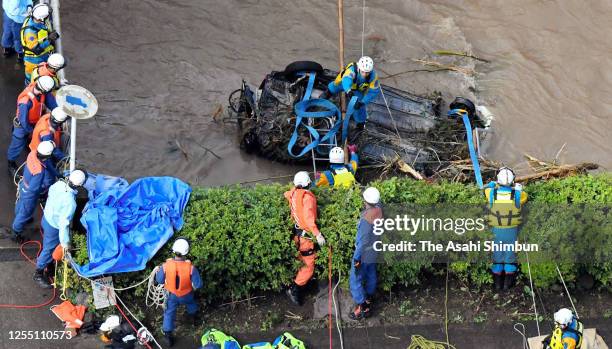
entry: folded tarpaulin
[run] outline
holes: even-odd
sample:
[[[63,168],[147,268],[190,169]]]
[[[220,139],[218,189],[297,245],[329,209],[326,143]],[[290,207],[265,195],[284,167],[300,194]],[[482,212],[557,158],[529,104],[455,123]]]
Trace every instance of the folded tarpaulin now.
[[[111,189],[122,190],[128,187],[128,182],[124,179],[120,177],[117,177],[100,174],[88,173],[87,180],[84,186],[88,193],[89,200],[92,201],[100,194]]]
[[[87,241],[89,264],[82,266],[74,265],[80,274],[89,277],[112,273],[129,272],[143,270],[147,263],[170,238],[176,230],[180,230],[183,225],[183,213],[189,199],[191,188],[185,183],[173,177],[150,177],[138,179],[126,188],[112,188],[101,193],[85,207],[81,221],[87,232]]]

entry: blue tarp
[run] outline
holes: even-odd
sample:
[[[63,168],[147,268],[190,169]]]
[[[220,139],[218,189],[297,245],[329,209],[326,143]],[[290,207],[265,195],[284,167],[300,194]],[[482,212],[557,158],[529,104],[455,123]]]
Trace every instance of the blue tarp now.
[[[191,189],[186,183],[171,177],[150,177],[138,179],[126,188],[120,180],[111,188],[102,192],[87,204],[80,221],[87,230],[87,240],[89,264],[82,266],[75,266],[80,274],[89,277],[112,273],[129,272],[143,270],[147,263],[172,236],[175,230],[180,230],[183,225],[182,215],[190,197]]]

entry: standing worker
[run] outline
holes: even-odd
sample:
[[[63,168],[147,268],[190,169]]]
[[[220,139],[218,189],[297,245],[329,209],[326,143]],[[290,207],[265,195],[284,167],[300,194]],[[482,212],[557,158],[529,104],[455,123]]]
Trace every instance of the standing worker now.
[[[48,4],[40,3],[33,7],[31,15],[24,21],[20,34],[20,38],[25,54],[24,61],[26,85],[30,84],[31,74],[35,67],[42,62],[46,62],[49,57],[55,50],[54,43],[59,37],[58,33],[52,30],[50,19],[50,14],[51,10]]]
[[[56,171],[50,159],[54,150],[55,146],[52,141],[43,141],[38,146],[36,151],[31,151],[27,158],[26,165],[24,166],[23,177],[18,186],[18,198],[15,205],[15,217],[12,226],[12,240],[20,244],[25,241],[22,235],[25,225],[32,220],[37,204],[41,195],[54,183],[58,176]]]
[[[54,79],[55,83],[55,89],[59,89],[64,82],[65,81],[60,81],[57,75],[57,72],[65,67],[66,64],[65,59],[60,53],[55,53],[50,55],[46,62],[43,62],[37,65],[33,70],[31,76],[31,81],[35,82],[41,76],[48,76]]]
[[[527,203],[528,195],[523,191],[522,185],[517,184],[513,187],[515,176],[514,172],[508,167],[503,167],[499,169],[497,176],[497,182],[491,182],[485,187],[484,194],[488,201],[489,214],[488,215],[488,221],[494,235],[494,242],[496,246],[502,246],[499,244],[510,244],[514,245],[518,236],[519,226],[522,222],[521,211],[523,204]],[[494,278],[494,286],[496,290],[507,290],[514,285],[516,278],[516,273],[518,269],[516,255],[515,251],[512,250],[508,251],[493,251],[493,260],[492,271]]]
[[[52,261],[52,253],[59,243],[64,251],[68,249],[70,245],[70,226],[77,206],[76,201],[77,189],[85,183],[87,176],[85,172],[81,170],[76,170],[69,174],[67,182],[63,180],[58,181],[50,187],[48,197],[44,209],[41,225],[43,232],[43,244],[41,252],[37,259],[36,265],[36,269],[33,279],[38,283],[41,288],[48,289],[53,287],[49,282],[49,277],[44,272],[46,268]]]
[[[2,46],[3,56],[6,58],[15,53],[17,54],[17,60],[19,63],[23,62],[24,54],[20,36],[20,32],[24,22],[28,16],[29,11],[33,5],[32,0],[2,0],[3,14],[3,28],[1,44]]]
[[[570,309],[562,308],[554,314],[555,328],[551,336],[546,338],[543,343],[546,349],[580,349],[583,341],[583,332],[584,326],[574,315]]]
[[[61,140],[62,124],[67,120],[68,116],[59,106],[47,114],[43,115],[37,123],[32,134],[32,138],[29,147],[31,151],[37,149],[38,145],[43,141],[52,141],[57,145],[61,144]],[[56,146],[53,153],[53,157],[56,163],[65,158],[65,155],[59,146]]]
[[[163,331],[165,336],[166,344],[170,347],[174,345],[174,339],[173,332],[175,328],[176,311],[179,304],[184,304],[191,319],[194,326],[196,322],[196,315],[199,308],[194,296],[194,291],[202,286],[202,281],[198,270],[192,265],[191,261],[184,259],[189,251],[189,244],[187,240],[183,238],[178,238],[172,246],[172,250],[175,255],[174,258],[168,259],[161,267],[157,267],[156,278],[157,284],[164,284],[165,288],[169,293],[163,319]]]
[[[19,156],[28,143],[28,139],[32,133],[35,126],[43,114],[45,105],[50,110],[57,108],[57,103],[55,98],[51,92],[55,84],[54,80],[50,77],[41,77],[36,82],[29,85],[19,94],[17,101],[17,110],[12,133],[12,137],[7,156],[9,173],[13,176],[17,168],[16,162]]]
[[[383,218],[383,214],[382,207],[380,203],[380,192],[375,187],[369,187],[363,193],[365,208],[361,213],[357,227],[357,231],[354,254],[349,279],[350,290],[353,299],[356,305],[349,317],[354,320],[359,320],[369,316],[371,309],[373,298],[377,285],[377,275],[376,266],[377,252],[372,248],[378,236],[373,233],[374,224],[375,220]]]
[[[350,162],[348,165],[344,163],[344,150],[340,147],[335,147],[331,149],[329,156],[330,168],[321,174],[316,183],[316,187],[325,186],[336,186],[351,187],[355,182],[355,174],[358,167],[358,158],[356,145],[348,145],[347,149],[348,149],[351,155],[350,158]]]
[[[319,230],[316,224],[317,214],[317,203],[315,195],[307,189],[311,183],[308,172],[304,171],[299,171],[294,177],[294,188],[284,193],[284,195],[290,205],[291,215],[292,219],[295,223],[292,234],[292,238],[298,250],[299,254],[298,258],[303,264],[298,271],[296,276],[292,284],[287,291],[287,293],[292,302],[298,305],[302,304],[301,290],[311,279],[314,273],[316,256],[315,246],[313,242],[312,236],[314,236],[319,246],[325,246],[325,238]]]
[[[374,69],[374,62],[369,56],[362,56],[357,63],[353,62],[348,63],[344,69],[338,74],[334,81],[328,83],[328,90],[319,98],[326,99],[331,95],[337,95],[340,91],[344,91],[347,95],[349,99],[353,96],[358,98],[357,102],[354,107],[353,117],[358,126],[362,128],[367,120],[367,114],[365,106],[373,100],[380,92],[380,85],[376,71]]]

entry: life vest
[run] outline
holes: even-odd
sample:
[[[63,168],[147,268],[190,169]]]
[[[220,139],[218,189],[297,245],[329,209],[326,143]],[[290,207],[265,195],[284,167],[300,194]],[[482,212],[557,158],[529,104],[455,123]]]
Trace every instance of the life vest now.
[[[499,188],[497,186],[485,189],[485,195],[487,195],[489,203],[488,207],[490,212],[487,217],[490,226],[495,227],[510,228],[519,226],[522,222],[521,209],[521,199],[522,191],[518,191],[513,189],[509,192],[499,192]]]
[[[31,141],[29,145],[30,150],[35,151],[40,143],[41,134],[51,134],[54,142],[56,146],[61,144],[61,130],[55,130],[52,126],[50,122],[50,114],[46,114],[41,117],[39,121],[37,122],[33,132]]]
[[[374,89],[378,87],[378,79],[377,74],[373,71],[368,75],[368,80],[362,83],[358,86],[356,82],[357,80],[357,73],[356,69],[352,70],[351,68],[356,66],[356,62],[349,62],[346,66],[337,76],[334,81],[334,85],[340,85],[343,78],[349,76],[353,79],[353,83],[351,87],[352,90],[357,90],[361,92],[365,95],[369,89]]]
[[[50,71],[47,62],[45,62],[38,64],[38,65],[32,72],[30,81],[35,82],[41,76],[48,76],[54,79],[56,88],[59,87],[59,80],[56,73]]]
[[[83,319],[86,311],[87,307],[83,305],[74,305],[69,301],[64,301],[63,303],[51,307],[51,311],[62,321],[65,322],[65,328],[80,328],[84,323]]]
[[[575,334],[578,339],[576,341],[576,349],[580,349],[582,344],[583,338],[583,324],[579,320],[575,319],[576,325],[576,329],[568,327],[564,331],[557,325],[554,330],[549,345],[551,349],[564,349],[563,336],[564,333],[571,333]]]
[[[303,204],[304,202],[304,196],[308,195],[312,196],[316,200],[313,193],[305,189],[295,189],[292,193],[290,198],[291,212],[292,217],[297,227],[305,231],[307,219],[305,215],[305,208]]]
[[[38,151],[34,150],[29,153],[27,157],[26,164],[27,170],[33,175],[37,175],[41,173],[43,169],[43,165],[41,161],[38,159],[37,152]]]
[[[178,297],[182,297],[190,293],[193,289],[191,281],[192,264],[189,260],[181,261],[169,259],[164,263],[163,268],[165,275],[165,281],[164,285],[166,290]]]
[[[344,167],[336,169],[332,169],[331,172],[333,176],[334,186],[350,187],[354,185],[355,180],[354,174],[344,166]]]
[[[41,117],[43,112],[43,107],[45,103],[46,96],[44,93],[38,96],[39,100],[34,94],[33,90],[35,86],[35,83],[30,83],[19,95],[17,99],[17,104],[25,104],[29,101],[31,101],[32,105],[28,113],[28,122],[33,125],[35,125]],[[16,112],[18,114],[18,108]]]
[[[305,344],[300,340],[299,340],[289,333],[285,331],[281,336],[277,337],[273,343],[274,349],[306,349]]]
[[[208,344],[215,344],[219,345],[221,349],[240,349],[240,346],[236,339],[216,329],[212,328],[206,332],[201,338],[201,343],[203,347]]]
[[[50,53],[54,51],[55,47],[51,44],[44,49],[38,53],[33,52],[30,48],[27,47],[27,42],[25,36],[25,31],[29,29],[36,31],[36,38],[39,43],[48,40],[49,29],[52,28],[49,17],[45,20],[43,29],[32,24],[32,17],[28,17],[23,24],[20,33],[20,37],[21,43],[23,47],[25,56],[36,57],[42,56]]]

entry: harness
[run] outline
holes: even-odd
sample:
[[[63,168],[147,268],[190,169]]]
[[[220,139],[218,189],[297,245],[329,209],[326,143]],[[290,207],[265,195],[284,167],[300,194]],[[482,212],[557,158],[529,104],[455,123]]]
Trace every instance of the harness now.
[[[361,92],[365,95],[369,89],[373,89],[377,87],[378,79],[377,75],[373,72],[368,75],[368,80],[358,85],[357,85],[355,76],[351,76],[354,82],[351,87],[352,90],[357,90]],[[346,76],[355,74],[357,73],[350,69],[356,66],[356,62],[349,62],[345,67],[337,76],[334,81],[334,84],[337,85],[341,84],[342,79]]]
[[[46,99],[46,95],[44,94],[39,95],[40,101],[36,98],[33,92],[35,85],[34,83],[30,83],[19,95],[17,100],[17,104],[24,104],[30,101],[32,105],[28,113],[28,122],[34,126],[42,116],[43,108]],[[16,115],[19,111],[17,107]]]
[[[335,169],[330,170],[333,178],[333,182],[334,186],[351,187],[355,182],[355,177],[353,173],[348,169],[344,165],[343,167]]]
[[[580,321],[576,319],[576,325],[577,329],[571,328],[569,327],[563,330],[558,326],[556,326],[551,338],[549,346],[553,349],[564,349],[563,336],[564,333],[571,333],[575,335],[578,339],[576,342],[576,349],[580,349],[583,341],[583,329],[584,329],[583,325]]]
[[[215,344],[219,345],[223,349],[240,349],[239,343],[232,337],[216,329],[212,328],[205,333],[201,338],[201,342],[202,346],[209,344]]]
[[[488,216],[489,224],[494,227],[516,227],[522,223],[521,208],[520,200],[522,192],[519,190],[512,189],[509,194],[510,198],[499,199],[498,186],[494,187],[490,188],[489,197],[489,208],[490,212]]]
[[[41,56],[54,51],[54,46],[51,44],[44,49],[39,48],[40,42],[48,40],[49,28],[52,28],[48,17],[44,23],[44,28],[40,28],[36,26],[31,24],[32,20],[32,17],[28,17],[24,23],[21,29],[20,33],[20,37],[21,43],[23,47],[25,56],[36,57]],[[31,49],[27,47],[25,36],[25,30],[34,30],[36,33],[38,43],[35,47]]]

